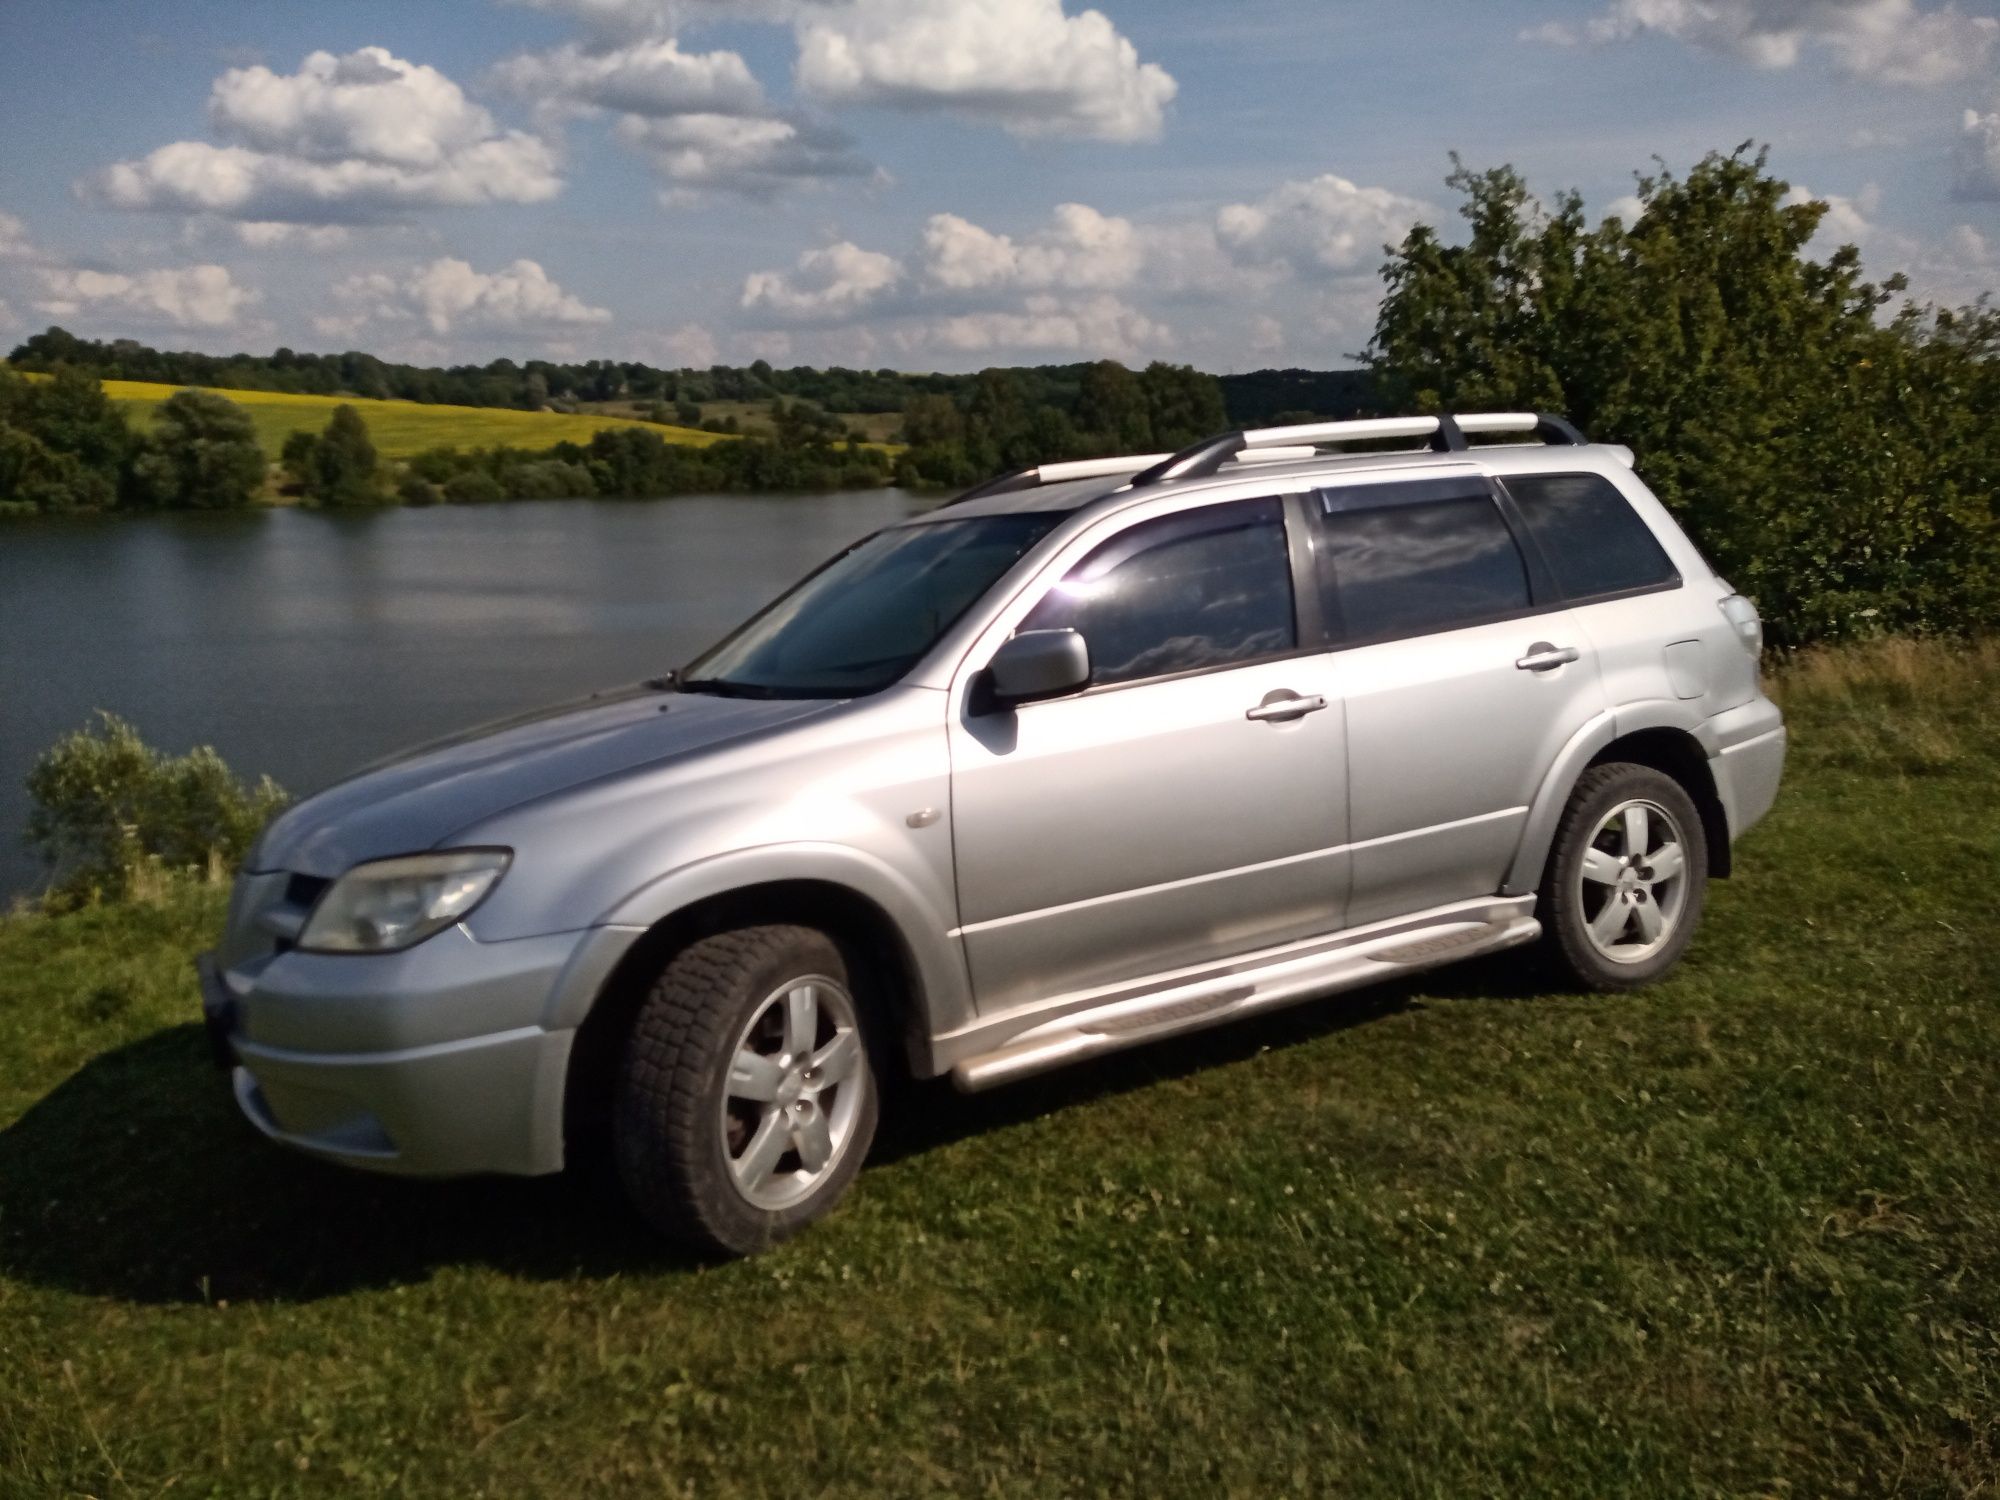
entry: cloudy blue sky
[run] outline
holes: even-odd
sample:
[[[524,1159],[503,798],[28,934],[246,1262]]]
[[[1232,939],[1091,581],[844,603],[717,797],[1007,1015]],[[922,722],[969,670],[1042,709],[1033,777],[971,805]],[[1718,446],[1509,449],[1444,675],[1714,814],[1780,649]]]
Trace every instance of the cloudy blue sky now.
[[[609,355],[665,364],[772,361],[947,369],[1101,356],[1187,360],[1217,370],[1344,363],[1368,338],[1382,247],[1416,220],[1451,223],[1447,156],[1520,167],[1539,191],[1573,187],[1610,213],[1656,155],[1681,170],[1707,150],[1765,141],[1782,176],[1833,205],[1821,238],[1858,243],[1872,273],[1906,270],[1920,294],[1958,302],[2000,285],[2000,23],[1993,3],[1916,0],[1446,0],[1391,8],[1332,0],[812,0],[259,0],[5,0],[0,33],[0,343],[46,325],[211,350],[357,347],[416,361]]]

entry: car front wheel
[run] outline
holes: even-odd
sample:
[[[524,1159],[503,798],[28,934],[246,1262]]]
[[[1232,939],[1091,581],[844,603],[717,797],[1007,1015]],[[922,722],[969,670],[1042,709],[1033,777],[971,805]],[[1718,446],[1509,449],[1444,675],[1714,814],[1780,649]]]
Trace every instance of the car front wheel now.
[[[690,945],[670,959],[635,1018],[621,1073],[614,1144],[622,1185],[640,1212],[667,1236],[705,1251],[744,1255],[769,1247],[831,1211],[859,1170],[876,1129],[879,1093],[869,1034],[840,950],[826,934],[804,927],[774,925],[724,932]]]

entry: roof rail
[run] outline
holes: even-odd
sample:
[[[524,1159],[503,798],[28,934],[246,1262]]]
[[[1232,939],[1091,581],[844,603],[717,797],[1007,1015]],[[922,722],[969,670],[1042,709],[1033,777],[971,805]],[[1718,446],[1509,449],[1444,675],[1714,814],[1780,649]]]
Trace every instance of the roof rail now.
[[[973,487],[945,504],[953,505],[983,497],[1027,489],[1061,481],[1122,475],[1155,466],[1172,456],[1167,454],[1151,454],[1062,462],[1018,468],[1006,472]]]
[[[1469,449],[1468,434],[1527,433],[1550,445],[1584,445],[1588,440],[1565,419],[1527,412],[1371,418],[1229,432],[1204,440],[1173,455],[1136,475],[1130,486],[1136,490],[1172,480],[1207,477],[1238,456],[1275,449],[1312,451],[1323,445],[1401,438],[1428,438],[1430,447],[1437,452],[1462,452]]]

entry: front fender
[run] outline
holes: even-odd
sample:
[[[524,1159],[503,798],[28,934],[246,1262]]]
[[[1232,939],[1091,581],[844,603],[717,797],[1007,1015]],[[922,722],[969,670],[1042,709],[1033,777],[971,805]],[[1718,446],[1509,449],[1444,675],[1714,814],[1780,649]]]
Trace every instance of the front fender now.
[[[872,903],[892,922],[913,964],[920,992],[914,999],[927,1037],[968,1024],[973,1014],[967,974],[957,940],[948,936],[952,920],[914,883],[881,859],[850,847],[824,843],[790,843],[759,846],[702,859],[670,871],[637,889],[601,918],[584,950],[592,956],[573,965],[580,982],[559,986],[549,1024],[553,1028],[579,1025],[614,964],[639,936],[667,918],[702,901],[760,885],[806,881],[838,886]]]

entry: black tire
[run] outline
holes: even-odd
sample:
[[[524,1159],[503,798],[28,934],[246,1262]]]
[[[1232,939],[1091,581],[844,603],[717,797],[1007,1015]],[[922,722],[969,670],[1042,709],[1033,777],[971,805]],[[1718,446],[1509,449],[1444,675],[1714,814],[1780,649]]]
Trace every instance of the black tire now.
[[[1620,762],[1593,766],[1579,779],[1559,822],[1536,906],[1544,928],[1541,952],[1557,977],[1591,990],[1612,991],[1635,989],[1659,978],[1676,964],[1692,939],[1704,905],[1709,861],[1703,822],[1691,797],[1673,777],[1647,766]],[[1583,880],[1583,862],[1595,852],[1623,859],[1617,837],[1604,828],[1615,808],[1639,801],[1668,814],[1681,852],[1683,888],[1670,927],[1647,952],[1638,928],[1626,926],[1630,951],[1645,953],[1632,961],[1611,957],[1590,930],[1594,916],[1616,924],[1620,914],[1606,912],[1605,901],[1615,899],[1666,908],[1654,893],[1669,886],[1605,886]]]
[[[700,1252],[744,1256],[770,1247],[830,1212],[859,1171],[873,1137],[879,1114],[877,1028],[849,987],[848,966],[833,939],[810,927],[773,925],[733,930],[698,941],[670,958],[635,1016],[620,1068],[613,1124],[613,1150],[622,1187],[635,1208],[666,1237]],[[775,1004],[782,1034],[786,991],[808,979],[827,1014],[835,1012],[828,984],[845,995],[860,1051],[849,1080],[828,1087],[828,1119],[839,1109],[839,1089],[859,1087],[833,1157],[797,1201],[762,1207],[738,1183],[734,1166],[756,1138],[733,1111],[760,1109],[779,1135],[786,1122],[768,1117],[798,1104],[749,1104],[734,1097],[731,1074],[739,1040],[753,1024],[765,1025]],[[797,1147],[777,1160],[794,1162],[793,1173],[807,1170]]]

